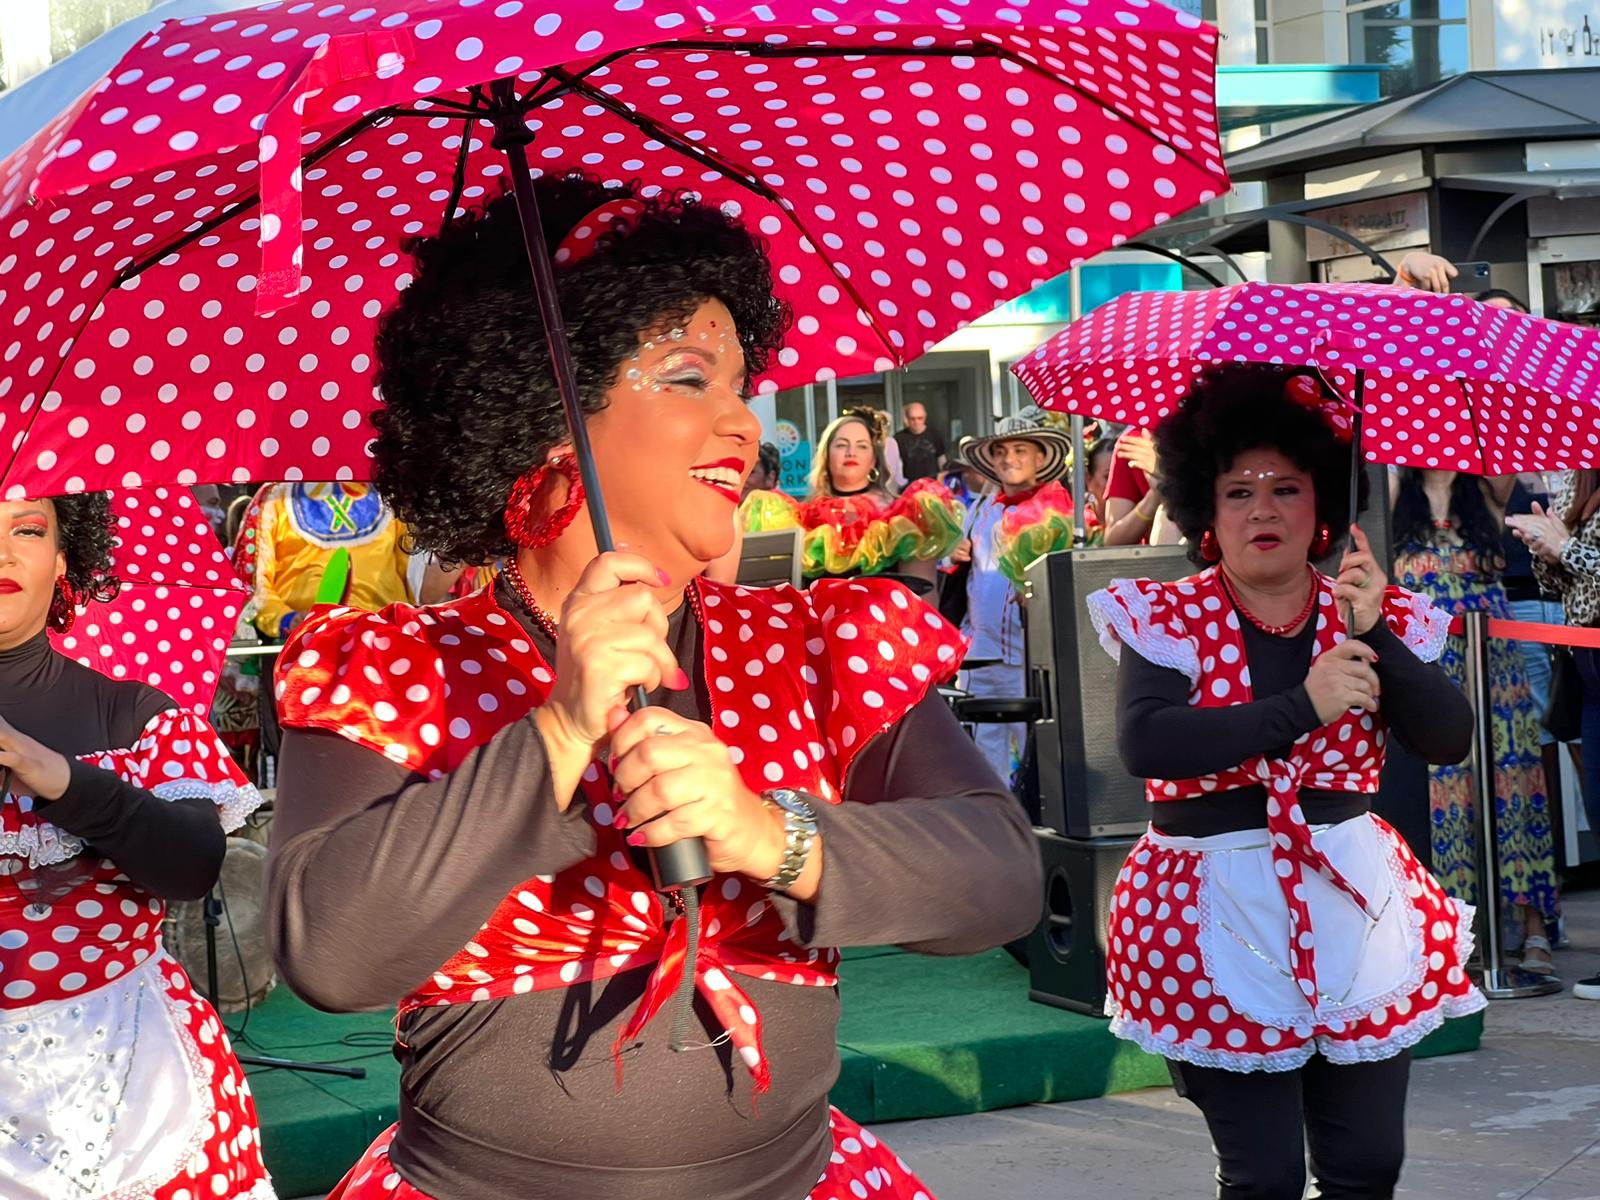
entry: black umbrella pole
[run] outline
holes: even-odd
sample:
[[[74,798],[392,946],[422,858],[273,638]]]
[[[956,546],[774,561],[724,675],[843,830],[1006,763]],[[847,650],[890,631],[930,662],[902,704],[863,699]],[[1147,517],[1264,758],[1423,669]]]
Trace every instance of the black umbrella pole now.
[[[615,549],[580,400],[570,347],[558,298],[557,287],[523,141],[512,138],[496,139],[506,153],[534,283],[534,291],[549,346],[551,362],[586,496],[586,502],[599,551],[604,552]],[[684,839],[669,846],[652,849],[650,857],[657,887],[664,890],[693,886],[708,881],[712,875],[702,839]],[[634,708],[649,704],[644,688],[634,689]],[[514,117],[521,128],[521,116]]]
[[[1359,517],[1359,490],[1362,473],[1365,468],[1361,445],[1364,392],[1364,371],[1359,369],[1355,373],[1354,396],[1354,411],[1352,420],[1351,463],[1348,497],[1348,519],[1346,530],[1350,551],[1355,549],[1354,535],[1349,531],[1357,524]],[[1354,618],[1353,605],[1347,605],[1345,611],[1346,628],[1349,633],[1354,636]]]

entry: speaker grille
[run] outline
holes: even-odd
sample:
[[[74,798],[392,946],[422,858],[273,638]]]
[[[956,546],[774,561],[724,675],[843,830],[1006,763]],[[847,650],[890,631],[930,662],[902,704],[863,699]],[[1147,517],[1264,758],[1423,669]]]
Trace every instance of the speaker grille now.
[[[1116,664],[1100,645],[1086,610],[1087,596],[1121,577],[1176,579],[1193,572],[1181,546],[1137,546],[1053,554],[1036,561],[1028,570],[1029,606],[1027,649],[1030,694],[1042,700],[1044,715],[1036,731],[1044,825],[1075,838],[1124,835],[1143,831],[1147,818],[1143,781],[1129,775],[1116,750]]]
[[[1104,1016],[1107,922],[1117,875],[1136,838],[1085,840],[1065,838],[1047,831],[1036,832],[1045,871],[1045,910],[1040,924],[1029,940],[1030,998],[1038,1002]]]

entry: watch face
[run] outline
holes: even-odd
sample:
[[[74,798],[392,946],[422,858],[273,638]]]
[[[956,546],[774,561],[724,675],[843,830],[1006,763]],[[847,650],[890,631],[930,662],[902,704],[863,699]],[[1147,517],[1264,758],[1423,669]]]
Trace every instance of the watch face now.
[[[768,794],[773,803],[785,811],[807,818],[814,818],[815,808],[810,798],[803,793],[787,788],[778,788]]]

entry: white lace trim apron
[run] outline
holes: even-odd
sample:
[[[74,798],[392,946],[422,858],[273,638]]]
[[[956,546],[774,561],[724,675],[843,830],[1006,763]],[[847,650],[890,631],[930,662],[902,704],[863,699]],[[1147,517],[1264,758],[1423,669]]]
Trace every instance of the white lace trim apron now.
[[[210,1134],[214,1107],[206,1084],[211,1068],[188,1032],[182,1015],[168,995],[162,972],[174,962],[159,949],[145,963],[98,989],[58,1001],[4,1011],[0,1035],[0,1194],[7,1200],[147,1200],[179,1171]]]

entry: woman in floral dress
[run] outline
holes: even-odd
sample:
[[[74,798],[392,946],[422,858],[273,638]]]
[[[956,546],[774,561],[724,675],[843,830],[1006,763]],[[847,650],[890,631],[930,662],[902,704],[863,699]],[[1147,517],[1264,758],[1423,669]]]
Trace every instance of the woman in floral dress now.
[[[1502,904],[1522,933],[1523,969],[1542,975],[1554,972],[1545,926],[1559,911],[1552,832],[1540,746],[1539,720],[1515,645],[1491,639],[1489,676],[1496,799],[1497,860]],[[1479,610],[1503,619],[1511,616],[1500,578],[1500,529],[1504,518],[1494,483],[1471,476],[1407,468],[1393,479],[1396,582],[1429,597],[1454,616]],[[1433,871],[1450,894],[1476,904],[1481,821],[1473,768],[1468,762],[1430,769]],[[1452,636],[1440,661],[1458,685],[1466,685],[1465,639]]]

